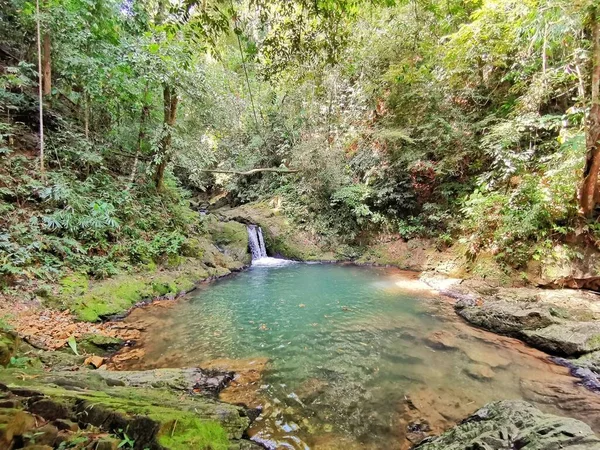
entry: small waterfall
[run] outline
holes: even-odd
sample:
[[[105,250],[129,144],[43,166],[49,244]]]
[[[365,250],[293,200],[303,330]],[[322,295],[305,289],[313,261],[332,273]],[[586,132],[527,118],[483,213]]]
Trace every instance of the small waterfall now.
[[[267,254],[261,227],[254,225],[248,225],[247,228],[249,240],[249,245],[252,256],[252,261],[267,257]]]

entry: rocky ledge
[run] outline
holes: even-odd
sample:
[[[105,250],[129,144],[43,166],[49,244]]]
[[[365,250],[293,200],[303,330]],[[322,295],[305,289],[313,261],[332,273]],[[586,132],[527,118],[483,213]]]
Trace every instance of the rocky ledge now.
[[[84,370],[76,372],[45,372],[40,370],[0,369],[0,378],[6,384],[0,384],[0,448],[28,448],[40,450],[69,448],[114,450],[118,448],[186,450],[192,448],[209,448],[215,450],[250,450],[262,448],[243,438],[245,432],[256,413],[242,407],[221,402],[216,399],[218,392],[226,386],[234,374],[215,370],[189,369],[168,369],[134,372],[117,372]]]
[[[577,420],[543,413],[528,403],[521,401],[499,401],[487,405],[477,411],[457,426],[437,437],[428,438],[412,449],[415,450],[511,449],[536,450],[600,450],[600,440],[594,434],[589,426]]]
[[[456,299],[454,307],[457,313],[471,324],[499,334],[515,337],[534,347],[553,355],[556,362],[568,366],[574,375],[583,379],[586,386],[591,389],[600,391],[600,295],[589,291],[571,289],[505,288],[493,286],[481,281],[452,279],[424,274],[421,279],[443,294]]]

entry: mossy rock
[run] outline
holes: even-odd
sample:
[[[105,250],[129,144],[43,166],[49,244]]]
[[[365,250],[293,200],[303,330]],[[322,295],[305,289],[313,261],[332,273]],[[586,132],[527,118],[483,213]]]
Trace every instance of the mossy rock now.
[[[532,450],[600,450],[600,442],[588,425],[575,419],[561,417],[543,413],[530,404],[522,401],[499,401],[487,405],[480,409],[467,419],[438,437],[429,438],[413,448],[416,450],[451,450],[476,449],[505,449],[522,448]]]
[[[242,223],[234,221],[225,221],[221,222],[216,220],[213,215],[206,220],[207,228],[216,246],[223,250],[224,253],[235,260],[248,264],[251,259],[249,252],[249,248],[248,235],[246,226]]]
[[[19,344],[19,339],[14,333],[0,330],[0,366],[7,366],[10,364],[11,360],[16,354]]]
[[[222,450],[249,448],[256,448],[241,438],[250,422],[245,410],[240,407],[197,395],[182,395],[182,391],[156,387],[142,387],[109,385],[95,372],[74,372],[48,373],[41,371],[28,371],[28,377],[23,377],[23,371],[3,370],[0,374],[0,378],[7,383],[10,390],[37,399],[26,403],[35,405],[37,413],[43,416],[54,416],[100,428],[115,435],[125,432],[128,437],[136,441],[136,448],[184,450],[191,448]],[[147,377],[142,371],[139,376],[144,379],[151,377],[152,370]],[[131,377],[136,373],[130,372]]]
[[[123,340],[121,339],[103,335],[95,334],[89,334],[82,337],[82,338],[78,343],[78,349],[86,353],[95,355],[104,356],[119,349],[123,344]]]
[[[60,298],[53,302],[71,310],[80,320],[94,322],[104,318],[123,313],[136,304],[143,301],[161,297],[172,297],[192,290],[197,283],[207,278],[211,275],[201,263],[196,258],[180,257],[178,261],[177,268],[169,270],[149,272],[121,276],[87,285],[87,289],[82,292],[83,283],[79,283],[76,289],[63,290]],[[74,285],[69,281],[68,286]]]

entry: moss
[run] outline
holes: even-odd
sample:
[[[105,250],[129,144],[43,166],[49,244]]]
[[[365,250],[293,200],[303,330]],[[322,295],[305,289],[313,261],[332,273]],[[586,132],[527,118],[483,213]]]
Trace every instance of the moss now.
[[[122,346],[123,342],[121,339],[103,335],[95,334],[89,334],[84,336],[83,336],[78,345],[79,350],[89,354],[104,356],[110,352],[116,350]]]
[[[186,450],[192,448],[196,449],[217,450],[226,450],[229,446],[229,441],[226,433],[222,426],[218,423],[210,421],[202,421],[193,417],[191,418],[183,418],[174,422],[171,431],[168,426],[160,434],[158,441],[163,446],[172,450]]]
[[[78,273],[74,273],[60,280],[60,291],[61,295],[66,296],[72,296],[81,295],[85,293],[88,289],[89,285],[89,281],[86,275]]]
[[[600,334],[596,334],[598,335],[594,335],[590,338],[588,340],[586,344],[586,349],[587,347],[588,352],[593,351],[599,350],[600,348]]]
[[[183,244],[181,250],[181,255],[188,257],[192,257],[201,259],[204,255],[206,251],[207,242],[201,240],[197,238],[188,238]]]
[[[93,287],[85,294],[76,299],[72,308],[77,317],[81,320],[94,322],[103,317],[121,313],[143,299],[152,297],[154,293],[152,285],[138,279],[131,277],[119,277],[119,278],[101,283]]]

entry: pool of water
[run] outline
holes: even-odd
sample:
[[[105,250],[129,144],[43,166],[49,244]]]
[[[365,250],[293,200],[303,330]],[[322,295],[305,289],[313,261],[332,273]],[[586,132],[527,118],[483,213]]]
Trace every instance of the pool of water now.
[[[156,322],[142,338],[143,356],[124,364],[123,368],[146,368],[199,366],[222,358],[269,361],[260,381],[255,382],[255,402],[263,406],[263,413],[249,431],[253,438],[274,448],[354,449],[405,449],[426,434],[442,431],[487,402],[502,399],[528,399],[547,411],[582,418],[597,429],[599,414],[584,406],[577,408],[565,406],[565,395],[573,401],[594,395],[575,385],[565,369],[550,362],[545,355],[512,339],[497,336],[465,325],[452,311],[451,301],[428,290],[413,274],[390,269],[299,263],[280,266],[255,267],[229,278],[204,285],[188,297],[174,302],[168,307],[140,309],[127,320],[134,321],[153,317]]]

